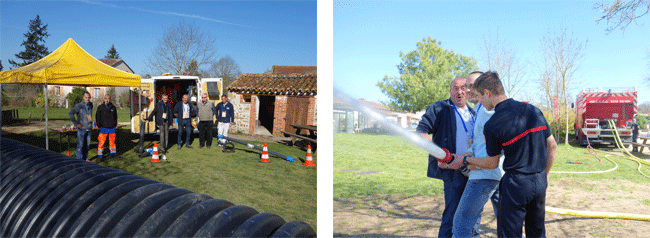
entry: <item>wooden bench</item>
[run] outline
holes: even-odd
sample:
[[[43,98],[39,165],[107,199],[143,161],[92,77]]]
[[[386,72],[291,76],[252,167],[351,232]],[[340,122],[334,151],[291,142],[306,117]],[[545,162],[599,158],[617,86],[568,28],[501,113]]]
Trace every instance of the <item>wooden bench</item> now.
[[[641,143],[637,143],[635,142],[631,143],[639,146],[642,148],[639,151],[641,154],[645,148],[646,147],[650,147],[650,145],[647,144],[648,139],[650,139],[650,137],[639,136],[638,139],[642,139],[644,141]]]
[[[650,147],[650,145],[646,144],[639,143],[635,142],[630,143],[634,146],[638,147],[642,147],[641,148],[639,151],[641,154],[643,150],[646,147]]]
[[[292,137],[292,145],[296,143],[294,142],[298,139],[303,139],[309,141],[310,143],[314,148],[314,151],[317,143],[317,139],[308,137],[303,135],[299,135],[295,133],[283,131],[280,132],[284,133],[284,134]]]

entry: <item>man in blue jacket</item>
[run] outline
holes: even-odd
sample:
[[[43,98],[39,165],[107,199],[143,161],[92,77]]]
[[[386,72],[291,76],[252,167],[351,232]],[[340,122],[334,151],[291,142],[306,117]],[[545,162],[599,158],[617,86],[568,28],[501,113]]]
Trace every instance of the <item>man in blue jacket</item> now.
[[[221,135],[228,136],[229,125],[235,124],[234,119],[234,108],[232,104],[228,101],[226,96],[222,94],[221,98],[222,102],[218,103],[216,106],[216,112],[218,123],[218,134]],[[219,146],[223,146],[226,140],[221,138],[219,141]]]
[[[450,153],[459,154],[465,153],[471,142],[471,134],[473,129],[474,113],[467,103],[467,87],[465,78],[457,78],[452,81],[450,89],[450,99],[438,101],[429,106],[418,125],[416,131],[424,138],[443,148],[446,148]],[[459,170],[439,168],[437,160],[431,154],[429,156],[427,176],[433,178],[441,179],[444,183],[444,190],[445,206],[439,231],[438,237],[452,237],[453,218],[467,182],[467,178]],[[473,229],[478,233],[478,224],[474,224]]]
[[[183,140],[182,134],[186,133],[185,142],[186,148],[192,149],[190,142],[192,131],[192,127],[191,122],[192,118],[196,117],[197,113],[196,107],[192,104],[188,102],[189,97],[186,93],[182,98],[182,102],[176,103],[174,110],[174,117],[177,118],[178,124],[178,134],[177,138],[179,151],[182,147]]]

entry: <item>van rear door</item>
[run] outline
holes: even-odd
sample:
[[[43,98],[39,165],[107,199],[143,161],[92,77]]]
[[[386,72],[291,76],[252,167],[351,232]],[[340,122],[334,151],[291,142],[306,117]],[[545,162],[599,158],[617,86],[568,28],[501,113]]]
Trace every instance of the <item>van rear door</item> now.
[[[220,96],[223,95],[223,91],[222,78],[204,78],[200,80],[198,87],[199,88],[201,93],[207,93],[208,95],[209,100],[216,101],[220,101]]]

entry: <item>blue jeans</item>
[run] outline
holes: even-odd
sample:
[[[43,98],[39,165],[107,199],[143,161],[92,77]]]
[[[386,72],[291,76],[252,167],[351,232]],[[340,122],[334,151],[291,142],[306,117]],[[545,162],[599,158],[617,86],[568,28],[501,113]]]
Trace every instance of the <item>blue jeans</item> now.
[[[467,182],[465,189],[461,198],[453,220],[453,231],[454,237],[480,237],[480,234],[477,229],[472,229],[474,224],[480,225],[481,215],[485,204],[492,196],[492,204],[495,211],[495,217],[496,217],[498,205],[498,191],[496,198],[493,195],[498,188],[499,180],[481,179],[472,179]]]
[[[457,169],[454,174],[450,180],[444,180],[444,188],[445,208],[443,212],[442,219],[439,231],[438,237],[452,237],[453,233],[452,232],[454,217],[455,214],[460,201],[468,179],[459,171]],[[476,223],[473,228],[477,234],[480,223]]]
[[[88,159],[88,154],[89,146],[91,138],[91,130],[83,129],[78,129],[77,132],[77,141],[76,158],[85,160]]]
[[[192,130],[191,120],[187,119],[188,120],[179,120],[178,130],[178,134],[177,138],[178,146],[182,146],[182,135],[184,131],[186,133],[186,137],[185,144],[190,146],[190,142]]]

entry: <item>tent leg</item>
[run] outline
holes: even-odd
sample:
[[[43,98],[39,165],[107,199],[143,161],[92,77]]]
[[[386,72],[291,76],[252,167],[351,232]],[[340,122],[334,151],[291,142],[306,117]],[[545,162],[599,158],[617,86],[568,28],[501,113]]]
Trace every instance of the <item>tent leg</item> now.
[[[0,158],[2,158],[2,152],[1,148],[2,138],[1,130],[2,126],[2,118],[1,114],[2,110],[2,104],[1,100],[2,96],[2,84],[0,84]]]
[[[46,142],[46,150],[49,150],[49,145],[48,120],[49,116],[48,111],[49,102],[48,104],[48,96],[47,83],[45,83],[44,86],[44,90],[45,100],[44,105],[45,103],[45,120],[46,124],[45,128]]]

